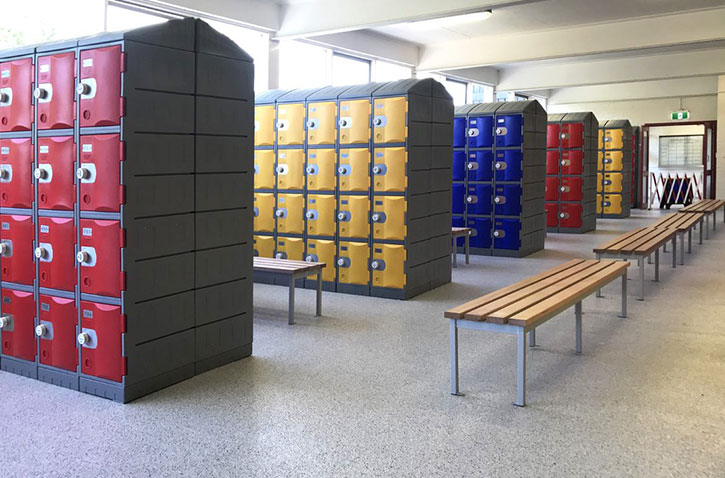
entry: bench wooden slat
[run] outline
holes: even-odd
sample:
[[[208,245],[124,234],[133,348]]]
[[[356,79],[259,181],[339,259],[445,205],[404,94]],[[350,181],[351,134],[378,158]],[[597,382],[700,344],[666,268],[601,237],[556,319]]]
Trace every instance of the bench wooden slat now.
[[[598,254],[644,254],[649,253],[665,242],[669,240],[677,231],[673,229],[664,228],[660,229],[646,228],[641,228],[620,237],[593,250]]]
[[[644,242],[646,242],[653,231],[646,228],[641,228],[633,231],[635,234],[628,234],[621,236],[619,241],[615,240],[613,245],[606,247],[600,247],[594,250],[594,252],[610,252],[615,253],[624,250],[631,249]]]
[[[717,211],[717,210],[725,205],[725,200],[715,199],[706,199],[691,204],[680,210],[680,212],[687,213],[699,212],[708,213],[712,213]]]
[[[286,273],[290,274],[306,272],[312,272],[326,267],[326,263],[320,262],[292,261],[294,260],[278,259],[270,258],[254,257],[253,264],[253,270],[260,272]]]
[[[660,233],[651,237],[649,241],[639,245],[631,252],[635,254],[647,255],[659,248],[664,242],[668,242],[677,233],[677,229],[664,228],[654,230]]]
[[[636,229],[609,241],[599,247],[601,249],[606,249],[615,245],[622,241],[627,239],[632,236],[640,232],[640,229]],[[596,253],[596,248],[595,251]]]

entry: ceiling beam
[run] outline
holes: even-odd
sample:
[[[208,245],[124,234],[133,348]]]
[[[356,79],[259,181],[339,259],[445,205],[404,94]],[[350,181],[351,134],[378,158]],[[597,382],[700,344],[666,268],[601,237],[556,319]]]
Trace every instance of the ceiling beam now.
[[[637,82],[622,84],[589,86],[566,88],[554,90],[549,97],[549,104],[553,105],[579,103],[626,101],[646,99],[679,98],[712,95],[717,94],[718,76],[693,78],[661,80],[642,82]]]

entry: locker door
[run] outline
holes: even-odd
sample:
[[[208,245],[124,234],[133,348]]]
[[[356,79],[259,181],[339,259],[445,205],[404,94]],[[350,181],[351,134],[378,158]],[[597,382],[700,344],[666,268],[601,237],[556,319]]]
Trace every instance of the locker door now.
[[[1,275],[2,281],[27,285],[33,285],[35,274],[33,254],[34,228],[32,216],[8,215],[1,215],[0,220],[2,227],[0,231],[0,253]]]
[[[81,347],[81,373],[121,383],[123,377],[126,373],[126,360],[123,356],[123,335],[126,331],[125,318],[121,313],[121,308],[117,306],[81,301],[81,332],[76,339]]]
[[[253,246],[254,244],[253,252],[255,257],[259,257],[274,258],[275,241],[273,236],[266,236],[254,235],[253,240]]]
[[[453,164],[452,177],[453,181],[464,181],[466,178],[466,151],[454,151],[453,156]]]
[[[305,169],[304,164],[304,151],[301,149],[295,149],[291,150],[278,150],[277,157],[277,166],[276,168],[278,189],[285,190],[302,190],[304,187],[304,173]]]
[[[336,199],[334,195],[307,195],[307,210],[306,214],[307,222],[307,234],[314,236],[323,236],[334,237],[336,234]]]
[[[561,193],[561,201],[569,201],[578,202],[583,199],[583,179],[580,177],[562,177],[560,189]]]
[[[623,189],[623,174],[619,173],[605,173],[603,182],[604,188],[604,193],[621,193]]]
[[[273,150],[255,150],[254,155],[254,189],[274,189],[276,180],[275,171],[275,154]]]
[[[17,60],[0,63],[0,132],[21,131],[31,130],[33,121],[32,92],[32,86],[34,73],[32,59],[25,58]]]
[[[25,292],[3,289],[0,322],[0,337],[2,341],[2,354],[33,362],[36,356],[36,342],[34,329],[35,307],[33,292]]]
[[[307,254],[305,260],[312,262],[323,262],[327,265],[322,269],[322,275],[323,281],[332,282],[336,281],[336,243],[332,240],[327,240],[309,239],[307,245]]]
[[[598,154],[598,163],[597,170],[601,171],[602,170],[604,169],[604,163],[603,159],[604,157],[604,153],[601,151],[599,151]]]
[[[497,249],[516,250],[520,249],[521,245],[520,230],[521,232],[521,223],[519,219],[497,219],[494,223],[493,238],[494,236],[494,248]]]
[[[621,129],[608,129],[604,131],[604,148],[608,150],[613,150],[622,149],[624,146],[624,131]]]
[[[468,138],[468,144],[469,148],[489,148],[493,146],[493,123],[493,116],[481,116],[477,117],[468,117],[468,128],[467,132]]]
[[[119,212],[124,200],[124,189],[121,185],[121,162],[124,158],[123,147],[118,134],[86,136],[80,136],[81,165],[76,174],[80,183],[80,210],[85,211],[108,212]]]
[[[493,177],[493,151],[478,151],[476,152],[469,152],[469,158],[467,166],[468,170],[468,177],[469,181],[492,181]]]
[[[603,192],[604,188],[603,183],[603,174],[601,173],[597,173],[597,192]]]
[[[547,126],[547,148],[559,148],[560,144],[560,123],[549,123]]]
[[[340,101],[339,138],[340,145],[361,144],[369,144],[371,131],[370,122],[371,105],[369,100],[363,99],[364,100]]]
[[[339,233],[340,237],[351,238],[365,238],[369,237],[370,229],[368,218],[369,218],[369,212],[370,202],[368,196],[341,196],[339,199],[338,213]]]
[[[254,232],[274,232],[275,228],[275,196],[271,193],[254,193]]]
[[[467,223],[469,227],[474,230],[470,239],[470,246],[476,248],[481,248],[486,249],[491,248],[492,244],[491,234],[492,222],[490,218],[469,218]]]
[[[545,200],[554,202],[558,201],[559,185],[559,179],[557,175],[553,177],[547,177],[545,185]]]
[[[496,187],[494,199],[496,215],[504,215],[517,216],[521,214],[521,204],[522,188],[518,185],[502,185]]]
[[[38,114],[38,129],[73,128],[75,115],[75,95],[74,91],[75,83],[75,52],[67,52],[58,54],[38,57],[38,79],[34,94],[37,102]]]
[[[559,214],[560,220],[560,227],[567,228],[581,228],[583,224],[582,213],[582,204],[561,204],[561,210]]]
[[[401,245],[383,244],[373,244],[373,256],[370,266],[372,270],[372,285],[378,287],[401,289],[405,287],[406,283],[405,265],[406,259],[406,253],[405,246]]]
[[[561,168],[562,175],[579,175],[583,174],[583,151],[578,150],[562,151]]]
[[[467,210],[469,214],[480,215],[490,215],[492,211],[492,197],[493,189],[492,185],[486,184],[481,185],[472,185],[468,187],[468,194],[466,198],[467,206]]]
[[[299,261],[304,261],[304,242],[302,238],[278,237],[277,240],[275,258]]]
[[[558,151],[547,151],[547,155],[546,172],[547,175],[559,175],[559,164],[560,160]]]
[[[73,218],[57,218],[41,217],[38,219],[39,225],[39,235],[38,245],[35,251],[35,255],[38,261],[39,271],[39,287],[74,292],[77,281],[77,272],[75,259],[76,230]]]
[[[373,238],[379,240],[405,240],[407,232],[406,220],[407,202],[404,196],[377,196],[373,198],[373,211],[371,216],[371,220],[373,224]]]
[[[453,148],[464,148],[466,143],[466,117],[454,117],[454,125]]]
[[[464,184],[453,184],[452,189],[452,214],[463,214],[465,210],[466,189]]]
[[[407,126],[408,100],[404,97],[394,97],[396,98],[374,99],[374,106],[373,129],[375,143],[401,143],[406,141],[408,135]]]
[[[274,105],[264,105],[262,106],[255,106],[254,129],[255,133],[254,140],[254,146],[270,146],[274,145],[275,139],[275,109]]]
[[[367,243],[345,242],[339,242],[339,253],[337,261],[339,282],[345,284],[352,284],[365,285],[369,284],[369,270],[368,266],[370,257],[370,250]]]
[[[405,192],[407,187],[407,153],[404,147],[398,148],[381,148],[375,150],[375,161],[372,170],[374,178],[374,190],[377,192]],[[465,171],[463,164],[458,168]],[[465,153],[463,153],[463,162],[465,162]]]
[[[277,219],[277,232],[289,234],[303,234],[304,230],[304,200],[302,194],[279,194],[277,208],[275,212]]]
[[[276,125],[277,131],[277,141],[279,145],[303,145],[305,137],[304,124],[305,126],[305,108],[304,104],[298,103],[293,103],[289,104],[277,104],[277,121]]]
[[[568,149],[573,148],[579,148],[583,147],[584,141],[583,132],[584,128],[582,123],[571,123],[569,124],[562,124],[561,129],[561,142],[562,148]]]
[[[597,202],[596,200],[597,206],[597,214],[602,214],[603,212],[603,195],[601,194],[597,194]]]
[[[609,171],[619,171],[623,170],[623,152],[619,151],[607,151],[604,156],[604,170]]]
[[[121,269],[121,250],[124,246],[123,233],[119,221],[80,219],[81,230],[80,243],[80,250],[77,255],[77,260],[80,266],[80,287],[81,293],[113,297],[120,297],[121,290],[125,290],[125,282],[124,275]]]
[[[35,328],[35,332],[38,337],[40,353],[39,360],[41,364],[76,372],[78,363],[78,350],[76,346],[76,328],[78,317],[74,299],[68,299],[43,295],[39,295],[40,304],[39,325]]]
[[[598,149],[600,150],[604,149],[604,130],[602,129],[599,130],[598,139]]]
[[[547,228],[554,228],[558,227],[558,207],[559,207],[558,203],[554,203],[547,202],[545,205],[545,210],[547,218]]]
[[[523,115],[504,115],[502,116],[497,116],[495,125],[496,147],[508,147],[521,146],[523,143]]]
[[[345,149],[340,151],[340,157],[338,170],[339,180],[339,190],[342,192],[365,192],[369,190],[370,186],[370,178],[369,174],[370,156],[369,150],[361,148]]]
[[[335,172],[336,160],[336,151],[333,149],[314,149],[308,151],[308,162],[306,170],[307,184],[308,191],[334,191],[336,187],[336,176]]]
[[[121,83],[121,77],[123,58],[120,45],[110,47],[81,51],[80,55],[81,67],[79,84],[76,89],[79,96],[81,116],[79,122],[81,127],[108,126],[119,125],[122,114]]]
[[[308,118],[306,123],[308,134],[308,144],[315,145],[334,145],[337,139],[336,119],[337,117],[337,107],[335,101],[328,102],[308,103]]]
[[[73,210],[75,201],[75,192],[74,177],[76,172],[74,168],[75,162],[75,145],[73,136],[66,137],[38,138],[38,166],[34,173],[38,186],[38,207],[42,209],[67,210]]]
[[[617,194],[605,194],[603,202],[603,210],[604,214],[618,215],[622,213],[622,196]]]
[[[23,138],[21,139],[0,139],[0,207],[17,208],[31,208],[34,200],[33,179],[33,147],[31,138]]]
[[[523,158],[523,152],[510,150],[508,151],[500,151],[496,153],[496,161],[494,165],[496,172],[496,181],[520,181],[523,176],[523,168],[522,164]]]

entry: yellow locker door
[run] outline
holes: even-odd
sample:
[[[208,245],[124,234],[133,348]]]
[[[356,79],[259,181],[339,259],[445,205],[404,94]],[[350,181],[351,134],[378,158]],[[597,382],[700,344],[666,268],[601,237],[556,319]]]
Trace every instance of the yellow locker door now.
[[[604,158],[604,171],[623,171],[623,153],[620,151],[606,151]]]
[[[373,124],[374,138],[374,143],[394,143],[405,142],[407,138],[407,119],[408,105],[407,98],[403,97],[396,97],[394,98],[376,99],[374,102]]]
[[[598,164],[597,169],[598,171],[602,171],[604,168],[604,161],[603,163],[604,154],[602,151],[598,151]]]
[[[378,244],[373,244],[373,257],[371,262],[372,276],[372,286],[401,289],[405,287],[406,283],[405,265],[406,257],[406,251],[404,245]]]
[[[608,214],[617,215],[622,213],[622,196],[617,194],[612,194],[606,195],[605,193],[604,198],[604,205],[603,203],[604,214]]]
[[[601,150],[604,148],[604,130],[600,129],[598,133],[598,149]]]
[[[339,282],[347,284],[367,285],[369,282],[369,273],[368,264],[370,256],[370,250],[367,243],[344,242],[339,242],[339,248],[340,248],[337,261]]]
[[[255,106],[255,118],[254,122],[255,132],[255,146],[270,146],[274,145],[275,137],[275,109],[274,105]]]
[[[373,238],[385,240],[404,240],[406,236],[406,226],[405,219],[407,208],[406,198],[402,196],[375,196],[373,199],[373,211],[371,216],[371,220],[373,224]]]
[[[365,238],[369,237],[369,223],[368,219],[370,202],[368,196],[340,196],[338,210],[339,233],[340,237],[351,238]]]
[[[326,264],[322,273],[323,281],[333,282],[336,278],[336,243],[332,240],[325,240],[309,239],[307,245],[307,250],[306,261],[313,262],[322,262]]]
[[[304,186],[304,153],[302,149],[293,149],[289,150],[278,150],[277,157],[277,184],[279,189],[287,189],[302,190]]]
[[[404,147],[397,147],[393,148],[386,148],[376,149],[374,153],[375,159],[372,167],[374,190],[378,192],[405,192],[408,180],[407,173],[407,153]]]
[[[278,237],[275,258],[300,261],[304,261],[304,242],[302,238]]]
[[[278,194],[278,200],[277,209],[275,213],[277,218],[277,229],[278,233],[301,234],[304,232],[304,219],[303,214],[304,206],[302,194]]]
[[[336,187],[336,176],[335,172],[336,156],[336,151],[333,149],[312,149],[308,151],[308,162],[306,172],[308,190],[315,191],[334,191]]]
[[[597,174],[597,192],[599,193],[603,192],[603,174],[599,172]]]
[[[340,157],[338,170],[339,180],[339,190],[342,192],[365,192],[369,190],[370,184],[369,170],[370,156],[369,150],[365,148],[352,148],[350,149],[344,149],[340,150]]]
[[[334,237],[336,233],[335,211],[336,207],[336,199],[334,195],[307,195],[307,210],[306,214],[307,222],[307,232],[309,235]]]
[[[603,195],[601,194],[597,194],[597,199],[596,203],[597,207],[597,214],[602,214],[603,208],[603,204],[602,206],[603,200]]]
[[[624,147],[623,142],[624,131],[621,129],[607,129],[605,135],[605,149],[613,149],[611,150],[621,149]]]
[[[273,189],[275,185],[275,156],[273,150],[255,150],[254,155],[254,189]]]
[[[305,109],[304,104],[292,104],[278,104],[277,111],[277,141],[279,145],[300,145],[304,143],[304,129]]]
[[[333,144],[336,142],[336,125],[337,107],[334,101],[328,102],[308,103],[308,110],[307,128],[308,132],[308,144],[314,145]]]
[[[340,113],[339,128],[340,138],[339,142],[341,145],[348,144],[362,144],[370,142],[370,101],[366,99],[361,100],[340,101]]]
[[[254,193],[254,232],[274,232],[275,226],[275,196],[271,193]]]
[[[262,236],[256,235],[253,237],[254,247],[254,256],[258,257],[262,257],[273,258],[274,254],[275,244],[274,237],[270,236]]]
[[[604,179],[604,191],[608,193],[621,193],[623,184],[623,173],[606,173]]]

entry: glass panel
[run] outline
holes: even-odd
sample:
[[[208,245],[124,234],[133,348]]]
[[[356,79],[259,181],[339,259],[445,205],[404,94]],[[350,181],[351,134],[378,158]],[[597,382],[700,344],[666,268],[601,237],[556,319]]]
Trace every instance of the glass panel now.
[[[375,62],[375,72],[373,81],[380,82],[393,81],[401,79],[408,79],[412,77],[412,70],[411,68],[379,60]]]
[[[279,88],[286,89],[320,87],[327,85],[327,50],[323,48],[296,41],[281,41],[279,47]]]
[[[450,80],[446,80],[444,85],[449,93],[453,98],[454,105],[462,105],[466,104],[467,91],[467,84],[462,82],[454,81]]]
[[[340,86],[361,84],[370,82],[370,71],[371,63],[368,61],[335,54],[332,59],[332,82],[333,86]]]

